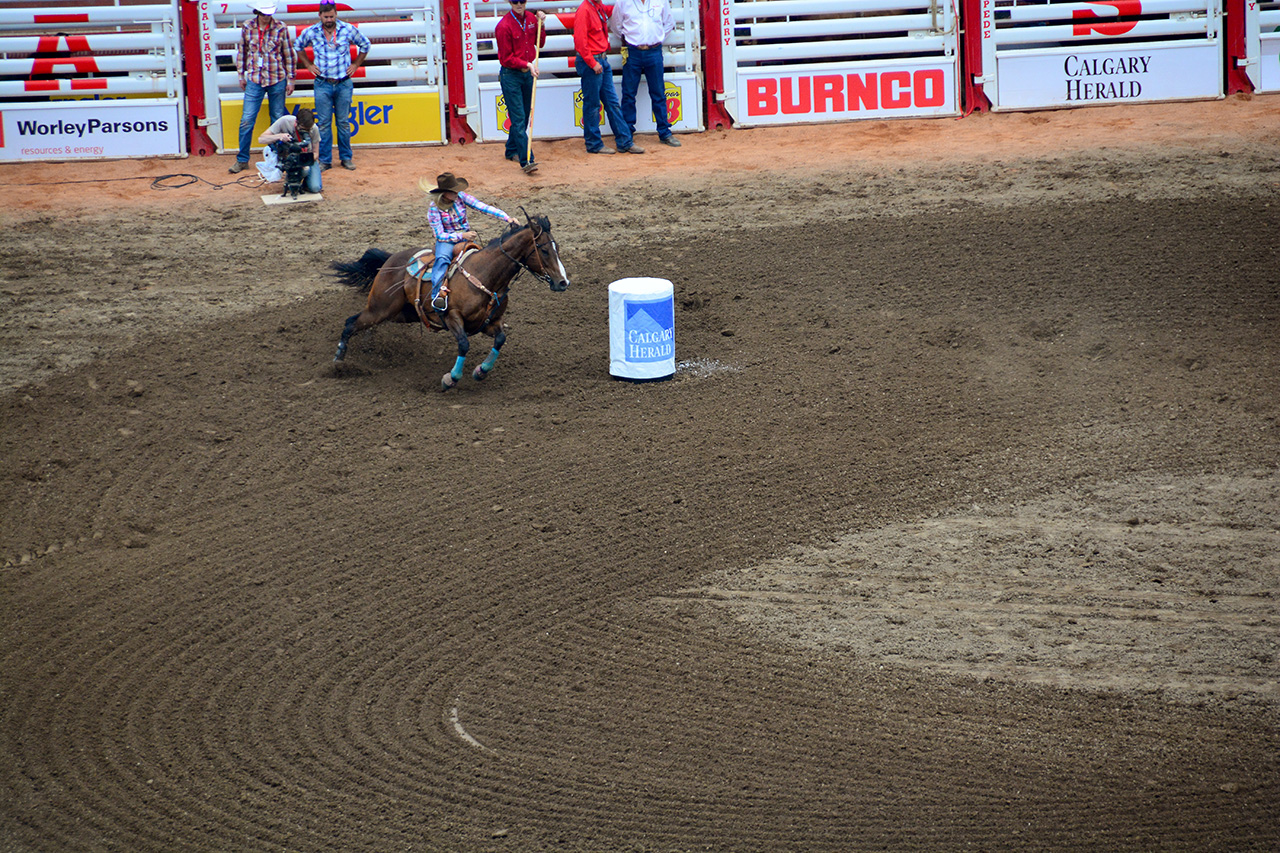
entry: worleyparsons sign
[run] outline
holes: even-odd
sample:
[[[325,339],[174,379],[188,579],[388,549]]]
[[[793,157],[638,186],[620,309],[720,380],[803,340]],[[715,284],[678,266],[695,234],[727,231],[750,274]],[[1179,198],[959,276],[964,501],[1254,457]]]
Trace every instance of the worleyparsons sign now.
[[[170,156],[182,150],[182,120],[179,106],[173,102],[148,104],[143,98],[124,101],[87,101],[82,109],[63,102],[53,104],[28,104],[0,109],[0,160],[88,159],[151,156]]]

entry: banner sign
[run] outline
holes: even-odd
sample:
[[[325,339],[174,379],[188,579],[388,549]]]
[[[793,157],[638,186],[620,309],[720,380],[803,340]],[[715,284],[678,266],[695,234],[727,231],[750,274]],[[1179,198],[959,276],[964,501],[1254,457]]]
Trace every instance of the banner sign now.
[[[442,138],[442,110],[439,91],[399,93],[385,90],[356,89],[349,114],[352,145],[381,145],[414,144]],[[243,99],[221,101],[222,150],[234,152],[238,149],[239,125],[243,108]],[[261,148],[257,140],[270,124],[269,113],[265,100],[254,128],[252,147]],[[295,114],[300,107],[314,107],[311,95],[308,91],[300,97],[297,93],[286,100],[286,110]],[[336,147],[336,127],[332,137]]]
[[[737,96],[743,124],[759,125],[838,121],[862,118],[924,117],[955,114],[958,109],[954,62],[899,65],[890,63],[882,66],[861,64],[855,70],[818,66],[803,70],[777,68],[753,70],[739,68],[737,74]]]
[[[148,103],[145,99],[132,99],[127,101],[85,101],[82,107],[64,101],[56,104],[25,104],[5,105],[0,111],[0,160],[68,160],[178,155],[183,151],[183,119],[180,105],[173,102]]]
[[[706,11],[716,16],[716,40],[708,45],[708,87],[714,99],[709,109],[722,110],[738,127],[874,119],[952,116],[960,114],[958,13],[954,0],[933,0],[924,4],[908,0],[749,0],[719,0]]]
[[[582,127],[582,95],[578,79],[548,79],[539,82],[533,128],[533,138],[564,138],[570,135],[580,135]],[[694,75],[666,73],[664,80],[669,121],[675,132],[700,130],[700,88]],[[481,85],[480,92],[481,139],[488,140],[503,140],[511,127],[500,87],[493,85]],[[640,133],[656,133],[656,123],[646,88],[642,88],[637,99],[637,116],[635,132]],[[601,107],[600,131],[607,136],[611,131]],[[620,88],[622,78],[615,73],[615,85]]]
[[[1192,98],[1212,98],[1220,95],[1221,48],[1217,45],[1203,42],[1159,45],[1101,45],[1032,53],[1013,53],[999,56],[998,90],[999,106],[1004,109],[1089,106],[1126,102],[1133,103]]]
[[[1280,34],[1276,38],[1260,38],[1260,63],[1258,92],[1280,92]]]
[[[1221,0],[1121,0],[1020,5],[1002,9],[990,0],[981,0],[982,84],[994,110],[1089,106],[1112,103],[1135,103],[1223,97],[1224,62]]]

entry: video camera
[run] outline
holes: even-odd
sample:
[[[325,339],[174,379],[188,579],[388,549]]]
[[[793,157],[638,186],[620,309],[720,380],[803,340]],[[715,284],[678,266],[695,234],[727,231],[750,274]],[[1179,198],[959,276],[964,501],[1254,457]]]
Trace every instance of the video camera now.
[[[306,167],[314,164],[314,156],[309,149],[309,139],[304,138],[301,142],[292,140],[278,141],[274,143],[280,169],[284,177],[284,189],[281,196],[291,195],[295,198],[303,190],[304,172]]]

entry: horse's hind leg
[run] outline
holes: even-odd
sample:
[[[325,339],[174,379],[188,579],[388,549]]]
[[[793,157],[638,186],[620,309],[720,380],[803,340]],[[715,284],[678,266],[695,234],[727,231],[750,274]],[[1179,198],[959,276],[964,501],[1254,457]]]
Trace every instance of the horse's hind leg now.
[[[344,360],[347,351],[349,339],[357,330],[356,324],[363,311],[352,316],[347,319],[343,329],[334,359],[335,362],[340,362]]]
[[[347,319],[340,339],[334,361],[339,362],[344,360],[349,340],[355,333],[383,322],[396,315],[406,303],[403,293],[387,295],[381,293],[376,279],[369,300],[363,310]]]
[[[505,333],[500,326],[494,337],[494,342],[489,355],[481,364],[477,366],[473,372],[473,379],[477,381],[483,381],[495,365],[500,355],[500,351],[505,341]]]

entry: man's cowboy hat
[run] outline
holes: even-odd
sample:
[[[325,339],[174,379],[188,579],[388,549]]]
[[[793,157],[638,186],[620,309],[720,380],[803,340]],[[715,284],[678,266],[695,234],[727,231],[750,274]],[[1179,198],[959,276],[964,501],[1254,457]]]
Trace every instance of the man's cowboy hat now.
[[[273,16],[277,9],[277,3],[272,0],[255,0],[250,5],[253,10],[266,16]]]
[[[435,188],[431,186],[431,182],[425,177],[421,178],[418,183],[419,187],[425,192],[432,194],[437,194],[448,191],[457,192],[465,191],[470,186],[466,179],[457,177],[452,173],[447,172],[437,176]]]

